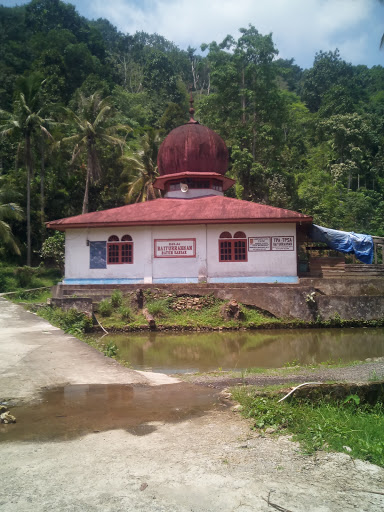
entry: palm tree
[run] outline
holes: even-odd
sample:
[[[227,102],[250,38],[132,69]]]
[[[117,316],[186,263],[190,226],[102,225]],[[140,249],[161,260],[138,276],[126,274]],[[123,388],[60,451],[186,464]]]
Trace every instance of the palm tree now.
[[[11,202],[10,192],[2,186],[0,181],[0,244],[6,247],[11,251],[20,256],[20,250],[13,234],[10,226],[7,221],[12,220],[21,220],[23,216],[23,211],[20,206],[15,203]]]
[[[153,182],[158,175],[157,164],[157,156],[159,147],[161,140],[161,136],[159,131],[153,129],[149,129],[142,138],[140,142],[141,149],[132,156],[126,156],[122,157],[122,161],[127,165],[122,174],[122,178],[130,181],[125,181],[121,186],[121,190],[126,193],[125,198],[127,203],[133,202],[141,202],[155,199],[160,197],[160,192],[154,189]]]
[[[65,113],[70,124],[77,133],[62,140],[64,142],[74,143],[74,146],[71,163],[74,163],[79,156],[85,153],[87,157],[87,167],[86,180],[82,212],[83,214],[88,212],[88,200],[90,184],[94,184],[101,178],[102,172],[97,145],[103,142],[108,144],[119,145],[122,149],[126,139],[116,135],[118,131],[125,131],[126,133],[132,129],[127,126],[120,124],[114,124],[113,116],[114,114],[109,97],[102,99],[100,92],[96,92],[89,97],[80,94],[79,99],[79,105],[77,114],[68,108],[64,109]]]
[[[41,89],[44,82],[40,73],[33,73],[28,76],[20,79],[18,86],[19,91],[15,100],[14,109],[12,113],[0,110],[0,115],[2,118],[0,132],[1,136],[13,135],[17,136],[23,146],[24,161],[27,171],[27,265],[31,266],[31,181],[33,174],[33,165],[32,142],[37,135],[43,134],[48,137],[53,138],[46,127],[53,120],[44,118],[40,106],[40,101]]]

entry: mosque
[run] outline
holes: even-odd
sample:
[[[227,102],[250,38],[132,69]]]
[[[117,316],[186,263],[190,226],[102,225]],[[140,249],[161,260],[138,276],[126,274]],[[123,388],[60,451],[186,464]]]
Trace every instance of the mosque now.
[[[63,283],[70,285],[202,283],[298,283],[297,260],[298,232],[312,225],[312,217],[293,211],[226,197],[224,193],[236,182],[225,175],[228,168],[228,150],[220,136],[194,119],[192,105],[190,122],[171,131],[160,147],[158,155],[159,176],[153,186],[163,192],[163,198],[80,215],[49,222],[46,227],[65,232],[65,275]]]

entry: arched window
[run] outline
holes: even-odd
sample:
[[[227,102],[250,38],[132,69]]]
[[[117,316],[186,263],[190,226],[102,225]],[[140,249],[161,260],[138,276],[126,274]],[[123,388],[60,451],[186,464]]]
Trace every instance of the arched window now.
[[[238,262],[247,261],[247,241],[246,236],[244,232],[239,231],[235,233],[234,237],[233,239],[231,233],[227,232],[222,232],[219,238],[219,262]]]
[[[133,243],[131,235],[126,234],[121,237],[121,242],[119,241],[119,237],[115,235],[111,235],[108,239],[107,249],[108,257],[108,264],[129,264],[133,263]]]

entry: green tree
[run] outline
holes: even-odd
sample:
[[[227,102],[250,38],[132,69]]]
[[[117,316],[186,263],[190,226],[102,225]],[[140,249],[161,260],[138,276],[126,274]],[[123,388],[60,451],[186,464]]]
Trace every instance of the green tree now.
[[[114,145],[118,145],[122,149],[125,143],[125,138],[118,134],[122,132],[127,133],[131,129],[127,126],[119,123],[115,123],[113,109],[110,103],[110,97],[102,99],[101,94],[97,92],[88,97],[79,94],[78,106],[77,113],[67,107],[64,110],[69,124],[76,133],[68,137],[63,137],[62,142],[67,143],[74,144],[72,156],[72,164],[82,155],[85,154],[87,158],[87,163],[86,180],[82,212],[83,214],[88,212],[89,194],[89,187],[100,179],[102,174],[99,152],[101,144]]]
[[[13,234],[11,226],[8,221],[19,220],[23,219],[23,211],[20,206],[12,201],[10,192],[9,191],[4,184],[4,176],[0,182],[0,244],[20,256],[20,250],[17,242]]]
[[[344,90],[342,96],[346,97],[348,102],[353,92],[356,93],[353,66],[341,59],[338,48],[334,51],[325,52],[321,51],[316,54],[312,68],[304,72],[302,85],[301,98],[306,104],[311,112],[317,112],[323,104],[326,94],[334,103],[339,110],[340,107],[337,103],[340,99],[340,90]],[[349,104],[347,112],[351,112]],[[336,113],[346,113],[340,110]],[[334,88],[337,88],[333,93]]]
[[[125,194],[126,203],[135,202],[139,202],[156,199],[160,197],[160,193],[153,187],[153,183],[158,174],[157,167],[157,156],[159,147],[161,140],[160,132],[151,128],[145,133],[140,142],[141,148],[138,152],[130,156],[124,156],[123,160],[126,167],[122,174],[123,183],[120,188]]]
[[[64,233],[59,231],[55,231],[54,235],[50,236],[43,242],[41,251],[40,253],[43,259],[49,259],[53,260],[58,267],[62,270],[64,269],[65,243],[65,237]]]
[[[362,183],[372,180],[371,174],[372,168],[373,155],[377,150],[379,140],[371,123],[369,117],[354,113],[345,115],[335,115],[319,123],[319,133],[323,140],[328,140],[333,150],[333,157],[329,164],[331,174],[335,182],[340,181],[350,190],[354,186],[355,189],[359,189]]]
[[[240,29],[241,34],[238,40],[228,35],[219,45],[215,42],[201,46],[203,50],[208,48],[209,52],[207,57],[211,71],[211,94],[200,99],[197,105],[198,115],[212,128],[216,130],[224,137],[232,152],[232,168],[243,190],[242,198],[265,202],[269,200],[272,192],[263,180],[267,175],[272,187],[278,182],[284,189],[286,180],[281,169],[281,152],[284,146],[284,134],[282,126],[287,114],[284,97],[278,88],[277,69],[273,62],[278,52],[274,46],[271,34],[263,36],[251,25],[247,28]],[[281,206],[281,200],[276,197],[277,205]]]
[[[10,112],[0,111],[0,115],[2,118],[0,132],[2,136],[13,135],[18,138],[23,145],[23,160],[27,170],[27,265],[31,266],[31,181],[33,174],[33,146],[38,139],[40,143],[42,133],[47,137],[53,138],[47,128],[52,119],[43,117],[40,98],[43,83],[41,74],[35,73],[26,77],[22,77],[19,81],[19,89],[14,106],[14,112]]]

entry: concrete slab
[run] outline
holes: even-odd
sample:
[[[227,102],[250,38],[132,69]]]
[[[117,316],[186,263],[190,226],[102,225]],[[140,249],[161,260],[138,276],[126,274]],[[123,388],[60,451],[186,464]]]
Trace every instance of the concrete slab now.
[[[137,372],[121,366],[114,360],[106,357],[95,349],[83,342],[53,326],[33,313],[28,312],[22,307],[0,298],[0,398],[10,398],[18,400],[30,400],[36,397],[42,387],[60,386],[71,384],[134,384],[157,385],[179,382],[177,380],[162,374]]]

